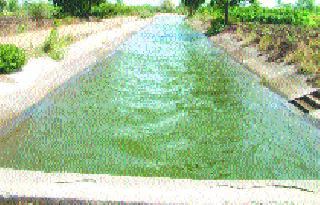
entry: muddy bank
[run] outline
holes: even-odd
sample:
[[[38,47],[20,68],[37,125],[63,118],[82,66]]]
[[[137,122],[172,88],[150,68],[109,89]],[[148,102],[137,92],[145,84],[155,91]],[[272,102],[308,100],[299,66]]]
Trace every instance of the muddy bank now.
[[[153,19],[144,19],[128,18],[120,25],[113,28],[101,31],[71,45],[66,49],[66,53],[64,59],[60,61],[55,61],[47,57],[43,57],[34,59],[30,59],[20,72],[14,73],[7,75],[1,75],[0,88],[0,127],[3,132],[14,126],[18,116],[25,110],[36,104],[49,93],[71,78],[87,68],[101,58],[109,54],[119,45],[134,33],[151,23]]]

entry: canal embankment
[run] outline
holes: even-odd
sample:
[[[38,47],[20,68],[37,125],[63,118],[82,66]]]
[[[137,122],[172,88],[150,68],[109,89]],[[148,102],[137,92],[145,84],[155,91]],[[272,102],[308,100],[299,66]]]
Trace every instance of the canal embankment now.
[[[103,57],[111,53],[118,46],[133,34],[152,22],[152,18],[146,19],[142,19],[135,17],[128,17],[124,18],[116,18],[112,24],[108,21],[109,25],[102,26],[103,29],[97,25],[90,24],[88,23],[76,28],[66,28],[70,34],[73,33],[82,39],[65,48],[65,57],[60,61],[55,61],[48,57],[43,57],[31,58],[23,68],[18,72],[5,75],[0,75],[0,127],[11,127],[14,119],[18,116],[25,110],[38,102],[49,93],[60,85],[67,81],[72,77],[83,71],[98,60]],[[1,39],[3,43],[16,43],[24,48],[28,49],[28,46],[34,46],[43,40],[49,31],[41,31],[38,36],[30,34],[25,34],[21,38],[17,37],[10,37]]]
[[[261,78],[261,83],[276,93],[284,97],[289,101],[294,102],[298,101],[302,106],[300,106],[302,111],[308,113],[311,118],[318,121],[320,118],[320,110],[316,108],[318,107],[317,101],[320,102],[320,100],[312,94],[320,89],[308,84],[308,76],[297,73],[296,65],[288,65],[284,63],[270,62],[267,61],[267,56],[260,54],[256,45],[247,46],[243,46],[245,42],[237,40],[236,34],[227,30],[217,35],[208,37],[209,40],[215,45],[221,48],[233,57],[236,61],[240,63],[246,68]],[[205,23],[199,20],[189,19],[187,22],[191,27],[199,32],[204,33],[208,30],[210,23]],[[312,107],[313,100],[316,100],[316,106]],[[310,98],[312,100],[311,105],[307,102]],[[306,103],[304,100],[306,98]]]
[[[286,201],[297,200],[302,203],[317,203],[319,196],[318,184],[305,180],[319,179],[319,130],[304,119],[289,109],[284,99],[260,85],[259,79],[215,46],[211,46],[207,38],[183,25],[184,17],[159,17],[149,26],[138,32],[122,45],[103,63],[88,73],[68,82],[45,98],[35,110],[12,132],[0,139],[0,168],[0,182],[1,192],[6,198],[24,196],[24,197],[90,200],[156,203],[184,203],[192,201],[199,203],[208,203],[220,196],[219,190],[231,190],[226,195],[234,198],[222,197],[234,201],[240,202],[240,195],[255,196],[257,201],[275,200],[281,198]],[[269,184],[253,184],[247,187],[254,180],[260,180],[275,179],[282,181],[264,181]],[[237,184],[236,179],[242,179],[243,184]],[[286,183],[285,179],[300,180]],[[231,178],[232,182],[220,183]]]

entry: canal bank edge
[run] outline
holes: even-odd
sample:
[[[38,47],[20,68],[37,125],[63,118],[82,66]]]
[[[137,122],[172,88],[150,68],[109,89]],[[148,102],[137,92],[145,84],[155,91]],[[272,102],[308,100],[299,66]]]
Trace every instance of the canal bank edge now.
[[[280,95],[289,101],[311,93],[318,90],[317,88],[313,88],[306,83],[307,77],[297,74],[294,65],[287,65],[283,63],[272,63],[266,62],[266,56],[259,56],[257,48],[252,46],[248,47],[242,47],[242,42],[237,41],[235,34],[228,32],[224,32],[207,38],[216,46],[222,49],[231,56],[239,63],[251,72],[255,74],[260,78],[263,85]],[[200,20],[188,19],[186,21],[189,26],[199,32],[205,33],[209,25],[202,22]],[[309,113],[307,117],[311,119],[316,125],[320,125],[320,110],[319,109]]]
[[[98,201],[103,202],[108,201],[112,202],[143,203],[162,203],[221,204],[232,202],[238,204],[257,202],[269,204],[271,202],[279,202],[303,204],[319,204],[320,198],[319,181],[315,180],[202,180],[180,179],[173,179],[165,177],[142,177],[120,176],[113,176],[106,174],[87,174],[65,173],[46,173],[39,171],[16,170],[0,168],[0,204],[2,199],[8,200],[13,199],[38,199],[71,201],[90,201],[94,202]]]
[[[94,34],[69,46],[66,50],[66,53],[64,59],[58,62],[53,60],[48,57],[43,57],[35,59],[30,59],[20,72],[9,74],[11,78],[15,79],[20,83],[12,82],[0,82],[0,136],[2,135],[15,126],[15,124],[24,119],[23,118],[22,113],[29,108],[38,103],[48,94],[70,79],[72,77],[80,73],[100,59],[111,53],[118,46],[135,33],[151,23],[154,18],[144,19],[128,18],[126,22],[119,27]]]

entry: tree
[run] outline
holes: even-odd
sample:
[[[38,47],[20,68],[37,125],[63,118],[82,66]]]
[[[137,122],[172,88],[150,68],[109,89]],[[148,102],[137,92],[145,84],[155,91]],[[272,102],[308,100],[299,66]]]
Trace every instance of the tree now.
[[[8,10],[11,12],[16,12],[19,8],[18,0],[9,0],[8,3]]]
[[[105,2],[105,0],[53,0],[54,5],[61,7],[63,13],[67,13],[71,15],[82,17],[89,17],[91,7]]]
[[[173,11],[175,6],[171,0],[164,0],[161,6],[162,10],[166,12],[171,12]]]
[[[228,21],[228,14],[229,6],[238,6],[240,4],[241,0],[211,0],[210,5],[210,6],[214,6],[222,9],[223,8],[224,8],[224,16],[225,24],[226,26],[229,22]],[[259,5],[258,1],[256,0],[249,0],[249,4],[250,3],[255,6]]]
[[[198,9],[200,5],[204,3],[206,1],[204,0],[182,0],[182,2],[181,0],[182,4],[188,7],[189,7],[189,15],[191,15],[192,16],[194,12],[194,10]]]
[[[3,11],[4,8],[7,4],[6,0],[0,0],[0,12]]]
[[[314,8],[315,6],[315,0],[298,0],[297,5],[298,8],[308,9],[310,10]]]

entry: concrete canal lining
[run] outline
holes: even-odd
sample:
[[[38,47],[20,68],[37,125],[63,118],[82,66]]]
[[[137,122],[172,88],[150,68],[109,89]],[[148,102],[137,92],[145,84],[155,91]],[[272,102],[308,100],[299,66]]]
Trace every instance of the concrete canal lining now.
[[[253,201],[266,203],[274,201],[290,203],[317,204],[320,202],[320,182],[315,180],[306,181],[280,180],[282,181],[272,180],[199,180],[179,179],[138,177],[116,176],[112,176],[105,174],[98,175],[92,174],[58,173],[47,173],[36,171],[20,171],[8,169],[0,169],[0,195],[7,199],[21,198],[38,199],[59,199],[63,200],[104,201],[139,202],[150,203],[189,203],[202,204],[206,203],[215,204],[220,204],[230,202],[239,204]]]

